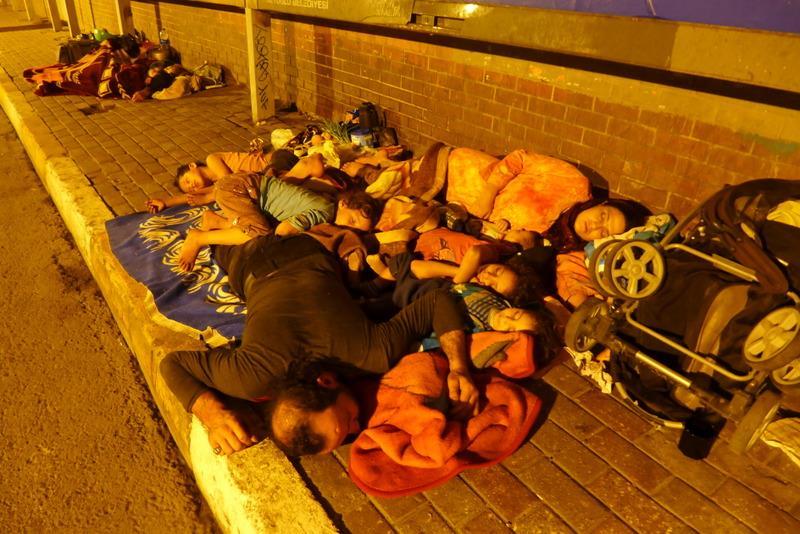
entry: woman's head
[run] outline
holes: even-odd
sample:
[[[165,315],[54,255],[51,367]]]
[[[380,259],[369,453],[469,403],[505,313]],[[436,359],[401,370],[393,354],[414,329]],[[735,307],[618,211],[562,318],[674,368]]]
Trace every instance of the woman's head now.
[[[620,234],[631,228],[643,225],[646,219],[651,213],[646,207],[635,201],[623,199],[592,199],[583,203],[577,204],[563,213],[546,234],[547,238],[559,249],[563,251],[580,249],[586,242]]]

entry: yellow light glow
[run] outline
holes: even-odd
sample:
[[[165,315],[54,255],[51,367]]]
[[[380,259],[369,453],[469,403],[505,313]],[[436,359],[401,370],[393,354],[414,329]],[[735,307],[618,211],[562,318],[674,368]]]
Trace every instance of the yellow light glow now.
[[[467,16],[471,15],[477,11],[479,7],[477,4],[467,4],[463,6],[462,11],[462,16],[466,17]]]

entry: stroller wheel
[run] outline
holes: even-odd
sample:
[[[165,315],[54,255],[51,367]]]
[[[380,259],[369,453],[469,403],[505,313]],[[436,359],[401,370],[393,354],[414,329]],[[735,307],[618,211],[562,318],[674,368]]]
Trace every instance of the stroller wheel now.
[[[615,293],[625,298],[638,300],[648,297],[658,290],[664,278],[665,268],[664,258],[656,246],[646,241],[628,241],[620,244],[609,252],[610,262],[604,270],[605,281],[613,288]]]
[[[800,355],[800,308],[785,306],[772,311],[757,323],[748,336],[745,341],[743,349],[745,360],[753,369],[771,371],[788,365]]]
[[[613,286],[606,281],[606,274],[610,269],[611,265],[610,258],[616,246],[624,242],[621,240],[613,239],[601,244],[595,251],[591,257],[588,270],[595,285],[607,295],[617,297],[622,297],[615,290]]]
[[[771,382],[781,391],[788,395],[795,396],[800,395],[800,357],[787,365],[774,370],[771,374]]]
[[[763,391],[756,399],[751,407],[738,423],[736,430],[731,437],[730,442],[730,448],[738,454],[742,454],[748,451],[752,447],[763,432],[766,427],[772,420],[780,405],[781,396],[773,390],[768,389]]]
[[[598,317],[602,314],[605,304],[600,300],[596,298],[589,298],[574,311],[566,324],[564,337],[566,345],[571,349],[581,352],[590,350],[597,344],[597,340],[593,337]]]

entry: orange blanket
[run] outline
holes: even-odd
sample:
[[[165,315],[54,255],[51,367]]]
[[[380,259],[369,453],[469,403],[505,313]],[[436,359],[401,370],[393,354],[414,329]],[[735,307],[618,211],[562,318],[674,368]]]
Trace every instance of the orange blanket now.
[[[368,494],[383,497],[396,497],[417,493],[444,483],[464,469],[488,466],[501,461],[517,449],[530,431],[540,409],[540,399],[518,385],[487,371],[474,372],[476,385],[481,392],[480,413],[464,422],[447,418],[448,399],[446,381],[448,371],[447,360],[436,353],[422,352],[406,356],[382,378],[377,389],[377,406],[365,429],[354,442],[350,452],[349,474],[354,483]],[[523,350],[508,352],[529,361]],[[518,365],[517,372],[525,366]]]

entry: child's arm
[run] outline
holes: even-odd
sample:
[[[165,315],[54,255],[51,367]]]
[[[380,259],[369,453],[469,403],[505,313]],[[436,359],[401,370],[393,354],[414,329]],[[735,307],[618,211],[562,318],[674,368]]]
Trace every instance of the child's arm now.
[[[222,153],[213,153],[207,156],[206,160],[206,164],[212,175],[211,179],[215,182],[219,179],[232,173],[233,171],[224,161],[222,157]]]
[[[495,262],[499,260],[499,255],[496,247],[489,244],[483,244],[481,245],[473,245],[467,250],[457,271],[453,278],[453,283],[465,283],[472,279],[477,273],[481,265]]]
[[[434,260],[415,260],[411,262],[411,271],[413,275],[419,279],[425,279],[441,277],[451,278],[455,277],[458,272],[458,266],[443,262]]]
[[[180,194],[175,196],[169,197],[148,199],[146,202],[146,208],[149,213],[154,214],[159,212],[166,208],[182,204],[188,203],[187,194]]]

